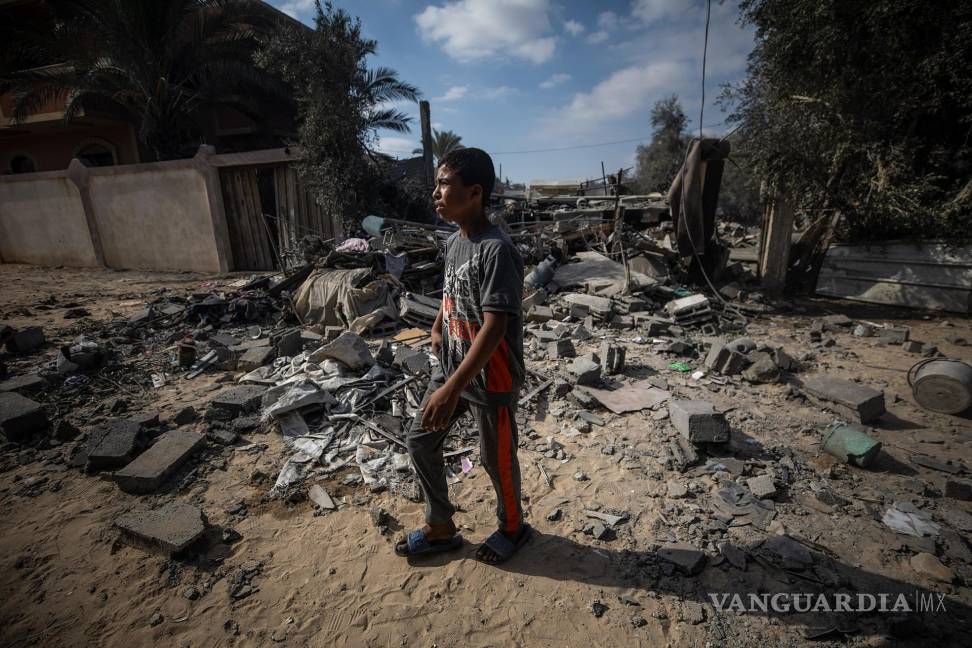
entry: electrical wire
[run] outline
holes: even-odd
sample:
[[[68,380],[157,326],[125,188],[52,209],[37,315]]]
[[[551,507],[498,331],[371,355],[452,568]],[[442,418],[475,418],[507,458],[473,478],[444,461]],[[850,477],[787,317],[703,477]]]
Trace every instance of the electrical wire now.
[[[681,188],[679,218],[685,229],[686,234],[696,260],[699,270],[712,292],[725,308],[736,314],[742,321],[744,329],[749,320],[737,309],[726,301],[715,287],[705,270],[697,248],[692,237],[691,228],[689,228],[686,219],[686,203],[687,187],[685,180],[687,159],[693,142],[688,142],[680,173]],[[702,147],[702,120],[704,112],[704,103],[706,67],[706,61],[710,16],[711,0],[707,0],[706,10],[705,36],[702,63],[702,99],[700,111],[699,146]]]

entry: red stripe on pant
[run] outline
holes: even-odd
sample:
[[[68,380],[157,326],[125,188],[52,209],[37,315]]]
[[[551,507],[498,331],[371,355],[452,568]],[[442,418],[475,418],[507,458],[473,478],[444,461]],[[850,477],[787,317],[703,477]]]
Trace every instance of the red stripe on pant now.
[[[512,467],[512,433],[509,415],[509,407],[502,406],[497,409],[498,419],[498,426],[497,461],[505,515],[505,532],[512,533],[518,530],[520,525],[520,519],[514,487]]]

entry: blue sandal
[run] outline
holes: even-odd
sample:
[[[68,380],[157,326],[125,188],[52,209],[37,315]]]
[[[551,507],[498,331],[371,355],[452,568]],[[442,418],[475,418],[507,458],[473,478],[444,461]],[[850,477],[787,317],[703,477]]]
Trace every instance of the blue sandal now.
[[[455,550],[461,547],[463,541],[462,536],[458,533],[446,540],[430,540],[426,535],[423,529],[419,528],[409,533],[404,540],[397,543],[395,549],[396,554],[403,557],[407,557],[432,554]]]
[[[511,558],[530,538],[532,529],[529,525],[524,523],[521,528],[520,534],[515,543],[510,541],[501,531],[497,530],[484,541],[483,545],[493,551],[498,558],[496,561],[487,561],[482,559],[481,552],[478,557],[487,564],[494,565],[500,564]]]

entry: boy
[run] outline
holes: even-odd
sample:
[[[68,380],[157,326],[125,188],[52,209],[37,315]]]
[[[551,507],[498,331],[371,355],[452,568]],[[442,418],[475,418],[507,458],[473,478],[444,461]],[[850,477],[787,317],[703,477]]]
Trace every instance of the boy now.
[[[445,220],[456,223],[460,230],[448,239],[442,303],[431,332],[433,352],[439,355],[443,372],[432,376],[421,408],[407,436],[408,451],[417,472],[426,499],[426,526],[412,532],[396,545],[396,553],[405,557],[457,549],[463,542],[452,519],[455,509],[449,500],[442,447],[451,424],[466,410],[471,410],[480,430],[481,458],[496,491],[499,528],[477,549],[477,559],[494,565],[509,559],[529,538],[529,526],[522,521],[515,413],[516,396],[524,377],[522,338],[522,303],[523,261],[509,237],[490,222],[484,212],[496,179],[493,164],[487,153],[477,148],[463,148],[446,155],[439,163],[433,196],[437,213]]]

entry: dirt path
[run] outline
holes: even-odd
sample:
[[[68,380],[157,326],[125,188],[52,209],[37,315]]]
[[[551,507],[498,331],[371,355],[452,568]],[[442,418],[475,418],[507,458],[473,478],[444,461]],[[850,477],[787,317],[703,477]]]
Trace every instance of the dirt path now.
[[[342,486],[339,478],[324,484],[342,502],[338,511],[316,517],[308,500],[293,504],[264,498],[286,455],[278,434],[246,434],[247,449],[213,445],[163,493],[147,496],[126,495],[104,477],[86,476],[68,465],[72,443],[45,449],[5,447],[0,460],[0,640],[3,646],[270,646],[730,646],[803,645],[808,628],[837,624],[854,631],[853,645],[958,645],[972,630],[971,558],[967,544],[932,548],[957,577],[952,583],[935,582],[913,569],[912,556],[922,547],[882,525],[879,517],[892,501],[909,500],[925,507],[953,535],[951,521],[972,513],[971,504],[942,496],[947,474],[910,465],[913,453],[972,464],[972,420],[938,415],[915,406],[904,373],[918,357],[847,332],[834,334],[835,346],[818,351],[807,374],[827,372],[886,390],[889,414],[870,431],[884,443],[885,458],[871,471],[850,467],[819,453],[820,432],[833,416],[789,394],[786,386],[695,380],[667,368],[672,358],[653,353],[647,345],[627,342],[628,374],[663,376],[679,396],[705,398],[727,412],[735,435],[724,457],[741,461],[745,478],[771,471],[781,483],[773,528],[719,527],[705,503],[719,476],[693,469],[681,474],[663,464],[662,448],[672,429],[650,411],[618,416],[599,410],[606,425],[569,439],[561,430],[569,406],[552,401],[528,410],[520,451],[526,516],[537,532],[523,553],[499,568],[479,564],[472,554],[494,525],[492,486],[479,464],[453,489],[463,533],[470,542],[457,553],[410,565],[391,551],[395,535],[420,522],[422,506],[389,494]],[[151,291],[194,292],[239,278],[37,268],[0,264],[0,322],[41,325],[53,343],[65,343],[92,325],[62,318],[68,307],[84,307],[94,321],[137,312]],[[947,611],[922,615],[718,612],[710,603],[710,592],[913,592],[918,589],[946,594]],[[788,313],[754,320],[747,333],[759,342],[781,345],[796,356],[810,348],[807,324],[822,313],[846,312],[850,317],[910,326],[913,338],[936,344],[944,354],[969,359],[972,348],[949,345],[943,337],[957,333],[972,340],[972,320],[949,315],[929,317],[835,302],[807,301]],[[121,544],[111,522],[122,512],[176,499],[200,505],[215,529],[233,528],[243,539],[227,545],[214,538],[207,552],[178,561]],[[100,397],[79,404],[68,415],[84,427],[109,416],[104,404],[123,395],[126,415],[157,410],[165,419],[187,404],[202,409],[215,392],[237,377],[217,372],[150,391],[135,385],[102,385]],[[752,548],[780,528],[819,546],[812,569],[798,575],[750,560],[742,570],[719,556],[716,542]],[[706,548],[707,564],[696,576],[680,574],[655,554],[659,543],[670,538]],[[588,509],[628,512],[630,519],[602,541],[584,533]],[[573,457],[564,464],[531,449],[552,435]],[[55,356],[51,345],[28,358],[7,362],[14,374]],[[812,484],[824,485],[849,503],[829,507],[813,497]],[[230,597],[231,584],[242,570],[256,591],[239,601]],[[380,505],[393,517],[392,532],[382,536],[368,512]],[[531,369],[550,373],[556,362],[534,360]],[[686,497],[671,497],[668,484],[686,485]],[[540,461],[554,482],[551,489],[536,465]],[[596,601],[607,607],[599,617],[591,609]]]

